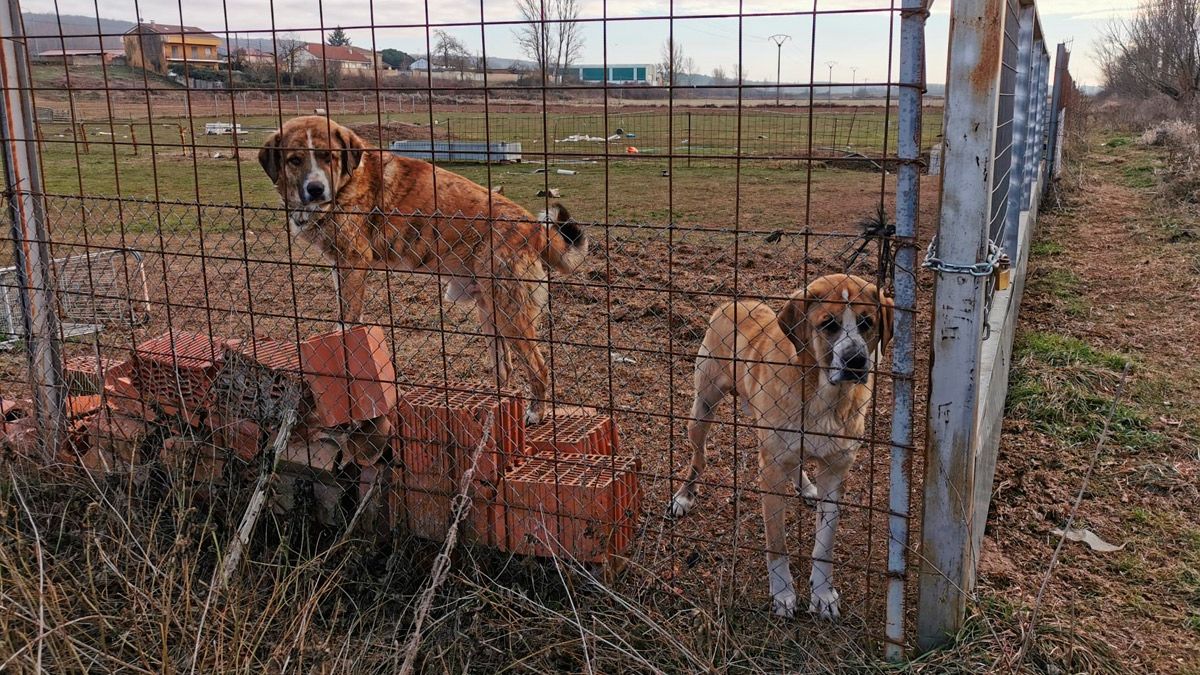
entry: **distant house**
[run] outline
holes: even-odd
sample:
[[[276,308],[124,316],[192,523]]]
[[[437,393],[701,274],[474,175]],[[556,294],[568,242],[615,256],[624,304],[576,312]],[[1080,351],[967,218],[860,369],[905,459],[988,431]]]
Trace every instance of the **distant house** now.
[[[218,68],[223,62],[218,53],[221,42],[216,36],[198,27],[151,23],[139,23],[125,33],[123,38],[127,62],[131,66],[166,75],[172,66],[195,68]]]
[[[59,64],[77,66],[97,66],[103,64],[112,64],[116,58],[123,58],[123,52],[115,50],[85,49],[48,49],[38,53],[34,58],[34,63],[47,64]]]
[[[296,58],[296,65],[303,67],[312,65],[317,67],[338,68],[343,73],[362,73],[372,71],[377,65],[382,68],[382,62],[373,51],[350,46],[334,46],[321,43],[306,43]]]
[[[250,65],[258,65],[263,64],[270,65],[274,65],[276,59],[273,53],[253,48],[241,48],[236,51],[235,56],[237,61],[243,64]]]

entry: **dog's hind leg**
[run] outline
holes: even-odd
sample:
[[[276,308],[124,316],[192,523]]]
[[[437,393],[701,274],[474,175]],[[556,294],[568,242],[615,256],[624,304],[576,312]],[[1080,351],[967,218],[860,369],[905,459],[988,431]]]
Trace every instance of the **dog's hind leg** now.
[[[801,495],[809,506],[816,506],[818,495],[818,490],[816,486],[810,479],[807,473],[801,466],[796,469],[795,484],[797,492]]]
[[[527,406],[526,424],[536,424],[541,421],[547,400],[550,372],[538,344],[537,323],[542,310],[537,295],[540,290],[538,282],[522,280],[496,281],[495,304],[492,315],[506,355],[510,349],[516,352],[517,360],[526,374],[531,392],[531,398]]]
[[[717,404],[729,393],[730,389],[722,380],[722,374],[718,373],[719,365],[714,360],[701,357],[697,360],[695,373],[696,387],[691,417],[688,423],[688,437],[692,450],[692,460],[688,476],[684,484],[674,495],[668,508],[668,515],[672,517],[681,517],[687,514],[696,503],[699,490],[699,481],[706,467],[706,446],[708,433],[713,422],[712,415]]]
[[[501,387],[508,386],[512,371],[511,353],[507,342],[498,329],[494,315],[494,308],[489,299],[481,293],[474,296],[482,333],[486,336],[488,352],[493,364],[498,382]]]

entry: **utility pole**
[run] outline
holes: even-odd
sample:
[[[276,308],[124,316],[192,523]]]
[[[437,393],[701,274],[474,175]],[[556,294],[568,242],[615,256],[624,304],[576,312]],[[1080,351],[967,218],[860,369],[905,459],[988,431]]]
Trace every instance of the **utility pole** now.
[[[832,61],[826,61],[825,64],[829,70],[828,81],[828,102],[831,108],[832,106],[832,70],[839,63]]]
[[[792,37],[785,34],[776,34],[768,37],[768,39],[774,42],[777,46],[777,77],[776,100],[776,106],[780,106],[781,61],[781,53],[782,45]]]
[[[856,73],[859,67],[856,66],[852,66],[850,69],[852,73],[852,85],[850,95],[851,93],[851,98],[855,98]]]

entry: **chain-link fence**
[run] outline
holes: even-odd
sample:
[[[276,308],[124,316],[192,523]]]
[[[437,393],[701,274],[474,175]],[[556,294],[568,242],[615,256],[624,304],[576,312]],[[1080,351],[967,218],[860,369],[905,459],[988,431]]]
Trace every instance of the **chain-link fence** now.
[[[345,28],[363,48],[320,45],[333,32],[329,12],[265,19],[226,9],[205,17],[180,6],[174,26],[145,21],[114,33],[96,19],[94,36],[122,39],[127,66],[38,64],[22,47],[19,7],[4,22],[6,155],[15,265],[4,281],[14,349],[2,361],[7,438],[54,472],[82,466],[105,505],[122,496],[134,510],[171,494],[184,508],[223,513],[196,556],[209,593],[231,593],[258,555],[265,521],[287,532],[315,523],[340,541],[369,535],[394,549],[440,552],[407,572],[412,594],[371,616],[403,627],[388,641],[355,622],[362,653],[300,660],[334,668],[412,658],[430,625],[455,614],[443,606],[452,552],[470,556],[473,574],[538,598],[538,611],[518,607],[507,621],[573,613],[580,628],[565,663],[602,654],[626,668],[640,667],[632,635],[601,628],[617,610],[680,654],[678,616],[763,637],[754,649],[778,664],[822,664],[844,650],[899,656],[914,639],[914,542],[921,537],[922,410],[928,359],[916,346],[932,320],[919,291],[917,249],[934,233],[940,178],[925,171],[943,126],[943,108],[925,101],[925,1],[907,0],[892,7],[615,16],[590,7],[511,18],[509,8],[438,9],[399,19],[372,5],[370,19]],[[517,78],[489,69],[489,55],[565,34],[586,37],[600,63],[621,62],[610,50],[631,40],[666,44],[661,84],[567,80],[546,50]],[[679,35],[713,28],[739,60],[764,30],[795,33],[783,82],[714,75],[700,94],[675,80]],[[1004,168],[1037,154],[1018,109],[1044,108],[1045,92],[1020,87],[1046,79],[1013,65],[1026,25],[1013,18],[1003,77],[997,70]],[[878,41],[847,83],[829,65],[850,33]],[[398,73],[381,61],[385,46],[419,44],[425,69]],[[1004,223],[1009,173],[997,171],[987,223]],[[202,614],[181,620],[199,655],[212,653]],[[809,618],[812,635],[780,637],[772,615]],[[192,60],[208,46],[222,50],[255,38],[255,54]],[[496,664],[542,652],[524,643],[478,659]],[[224,88],[182,88],[180,67]],[[601,579],[605,590],[576,594],[581,579]],[[946,172],[960,159],[947,148]]]

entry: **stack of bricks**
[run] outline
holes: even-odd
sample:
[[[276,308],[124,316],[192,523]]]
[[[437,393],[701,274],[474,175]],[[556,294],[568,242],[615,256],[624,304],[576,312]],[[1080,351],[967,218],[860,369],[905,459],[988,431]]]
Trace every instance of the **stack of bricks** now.
[[[166,415],[177,415],[193,426],[199,426],[203,421],[203,415],[212,403],[212,386],[221,364],[223,349],[221,341],[201,334],[178,331],[167,333],[138,345],[133,354],[132,382],[138,392],[155,403]]]
[[[618,432],[612,418],[589,412],[554,415],[539,425],[525,429],[521,398],[514,392],[472,393],[468,384],[456,383],[444,388],[416,387],[403,394],[398,409],[400,476],[393,482],[401,485],[404,497],[394,504],[404,512],[391,516],[391,522],[405,525],[413,535],[442,541],[449,527],[453,497],[475,450],[483,439],[484,424],[490,414],[493,421],[487,444],[483,444],[468,491],[473,507],[461,530],[466,538],[517,553],[541,556],[564,556],[586,562],[605,563],[627,551],[642,507],[636,459],[619,456]]]
[[[508,468],[525,455],[522,397],[517,392],[508,390],[490,393],[468,391],[474,385],[454,383],[445,388],[417,387],[405,392],[397,409],[398,431],[396,454],[401,458],[403,497],[396,505],[403,507],[403,514],[392,519],[404,523],[413,535],[441,541],[445,538],[451,517],[452,501],[472,460],[476,459],[469,489],[473,505],[469,521],[464,524],[466,537],[489,545],[503,547],[507,540],[504,513],[500,499],[500,481]]]
[[[604,563],[626,552],[633,540],[642,500],[638,477],[640,465],[636,458],[607,455],[560,453],[531,457],[509,472],[504,478],[504,497],[508,519],[509,549],[514,553],[542,556],[561,556],[581,562]]]
[[[259,453],[274,431],[258,422],[277,419],[285,406],[300,405],[303,420],[278,461],[280,477],[272,507],[279,513],[294,513],[303,489],[310,490],[320,523],[335,524],[346,492],[359,500],[374,494],[368,517],[376,530],[406,529],[416,536],[441,541],[446,537],[460,485],[467,480],[471,510],[460,531],[464,538],[520,554],[568,557],[582,562],[605,563],[628,552],[642,508],[637,459],[621,456],[617,426],[611,418],[589,410],[557,411],[540,424],[526,428],[522,396],[513,390],[488,391],[470,383],[451,383],[444,387],[416,386],[399,395],[391,353],[382,328],[363,326],[319,335],[299,343],[268,339],[220,340],[193,333],[173,332],[143,342],[124,364],[96,357],[72,359],[67,369],[71,392],[66,405],[73,425],[71,451],[87,469],[106,473],[130,468],[149,450],[186,480],[217,485],[230,475],[229,460],[237,457],[245,468]],[[13,427],[16,407],[6,404],[3,424]],[[161,448],[145,448],[149,438],[164,438]]]

